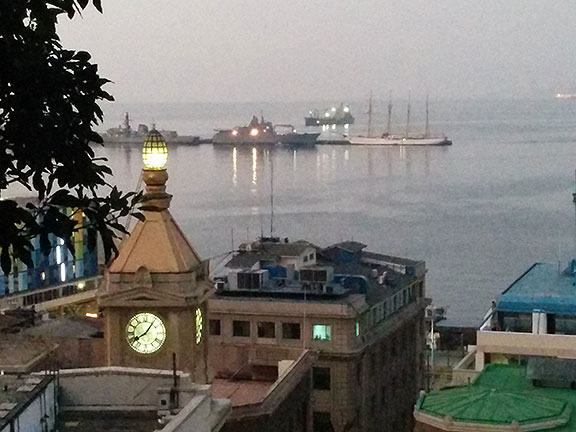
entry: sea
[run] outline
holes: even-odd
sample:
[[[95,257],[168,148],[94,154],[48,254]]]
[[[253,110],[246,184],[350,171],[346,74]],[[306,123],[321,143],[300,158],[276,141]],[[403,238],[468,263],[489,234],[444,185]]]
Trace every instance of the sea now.
[[[169,148],[167,191],[173,195],[171,212],[202,258],[211,258],[216,268],[225,256],[244,242],[269,234],[293,240],[306,239],[322,247],[348,239],[367,244],[366,250],[427,261],[426,292],[436,305],[446,307],[447,324],[477,326],[494,299],[535,262],[554,262],[562,269],[576,254],[576,229],[574,200],[576,159],[576,100],[557,100],[553,98],[542,100],[498,100],[494,99],[430,100],[430,131],[448,136],[454,143],[448,147],[374,147],[323,145],[304,149],[278,148],[219,148],[207,143],[196,147],[176,146]],[[120,125],[125,111],[130,113],[132,125],[154,123],[158,129],[175,130],[181,135],[213,136],[215,130],[248,124],[253,114],[277,124],[291,123],[299,131],[304,131],[304,116],[312,109],[325,109],[342,101],[305,101],[286,103],[213,103],[151,104],[115,102],[104,106],[105,120],[98,130]],[[112,145],[96,148],[97,155],[106,157],[115,175],[109,181],[126,191],[140,188],[141,155],[139,145]],[[366,134],[368,101],[347,101],[356,121],[349,129],[350,134]],[[410,132],[424,131],[425,103],[412,98]],[[384,132],[388,100],[374,100],[372,133]],[[407,101],[393,101],[392,132],[405,132]]]

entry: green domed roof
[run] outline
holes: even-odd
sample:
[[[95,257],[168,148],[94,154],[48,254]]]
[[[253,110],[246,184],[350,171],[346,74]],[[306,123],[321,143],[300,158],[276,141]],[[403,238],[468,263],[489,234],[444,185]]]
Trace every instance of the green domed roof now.
[[[525,394],[505,391],[479,386],[475,386],[471,388],[461,388],[429,394],[425,397],[420,406],[420,410],[429,414],[440,417],[450,416],[455,422],[488,423],[509,424],[515,421],[521,424],[542,422],[561,417],[567,407],[567,403],[563,401],[532,394]]]
[[[528,426],[533,430],[540,430],[539,426],[540,422],[544,430],[552,427],[554,431],[574,431],[575,422],[571,415],[576,399],[576,391],[568,389],[536,388],[526,376],[526,370],[523,366],[491,364],[486,366],[484,370],[471,385],[440,390],[422,396],[418,402],[416,409],[418,413],[450,422],[467,424],[467,431],[474,423],[487,425],[514,426],[512,425]]]

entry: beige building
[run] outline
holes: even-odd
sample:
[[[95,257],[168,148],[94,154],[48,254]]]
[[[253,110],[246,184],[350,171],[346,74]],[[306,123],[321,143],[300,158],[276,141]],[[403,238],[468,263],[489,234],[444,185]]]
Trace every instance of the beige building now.
[[[246,365],[274,365],[284,359],[296,359],[304,348],[318,353],[312,372],[313,393],[311,398],[309,430],[320,432],[339,431],[409,431],[412,427],[412,409],[423,383],[424,310],[428,302],[425,296],[425,263],[363,251],[366,245],[356,242],[345,242],[322,249],[303,241],[292,243],[275,239],[264,239],[248,245],[227,264],[227,277],[217,282],[218,291],[209,301],[210,362],[218,378],[233,376]]]

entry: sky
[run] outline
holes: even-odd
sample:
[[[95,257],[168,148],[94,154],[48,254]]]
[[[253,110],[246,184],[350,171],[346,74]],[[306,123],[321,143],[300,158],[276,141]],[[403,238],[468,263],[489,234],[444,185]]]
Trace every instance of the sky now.
[[[556,92],[576,93],[576,2],[571,0],[216,0],[102,0],[104,11],[102,15],[91,8],[72,20],[61,18],[58,29],[65,48],[90,51],[102,75],[114,82],[105,88],[120,102],[234,102],[340,100],[366,98],[370,91],[383,98],[392,90],[396,96],[429,94],[442,98],[534,98],[550,96]]]

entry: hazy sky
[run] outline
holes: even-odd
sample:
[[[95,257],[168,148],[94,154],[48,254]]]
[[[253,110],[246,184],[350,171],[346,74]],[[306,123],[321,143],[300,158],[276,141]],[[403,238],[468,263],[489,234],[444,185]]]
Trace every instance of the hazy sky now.
[[[72,21],[62,20],[59,30],[66,47],[90,51],[102,74],[115,82],[106,88],[121,102],[157,101],[164,102],[344,100],[366,97],[371,88],[379,97],[385,97],[390,89],[403,98],[410,88],[417,97],[427,92],[436,97],[542,97],[557,91],[576,93],[576,3],[572,0],[221,0],[103,0],[104,15],[90,10]]]

